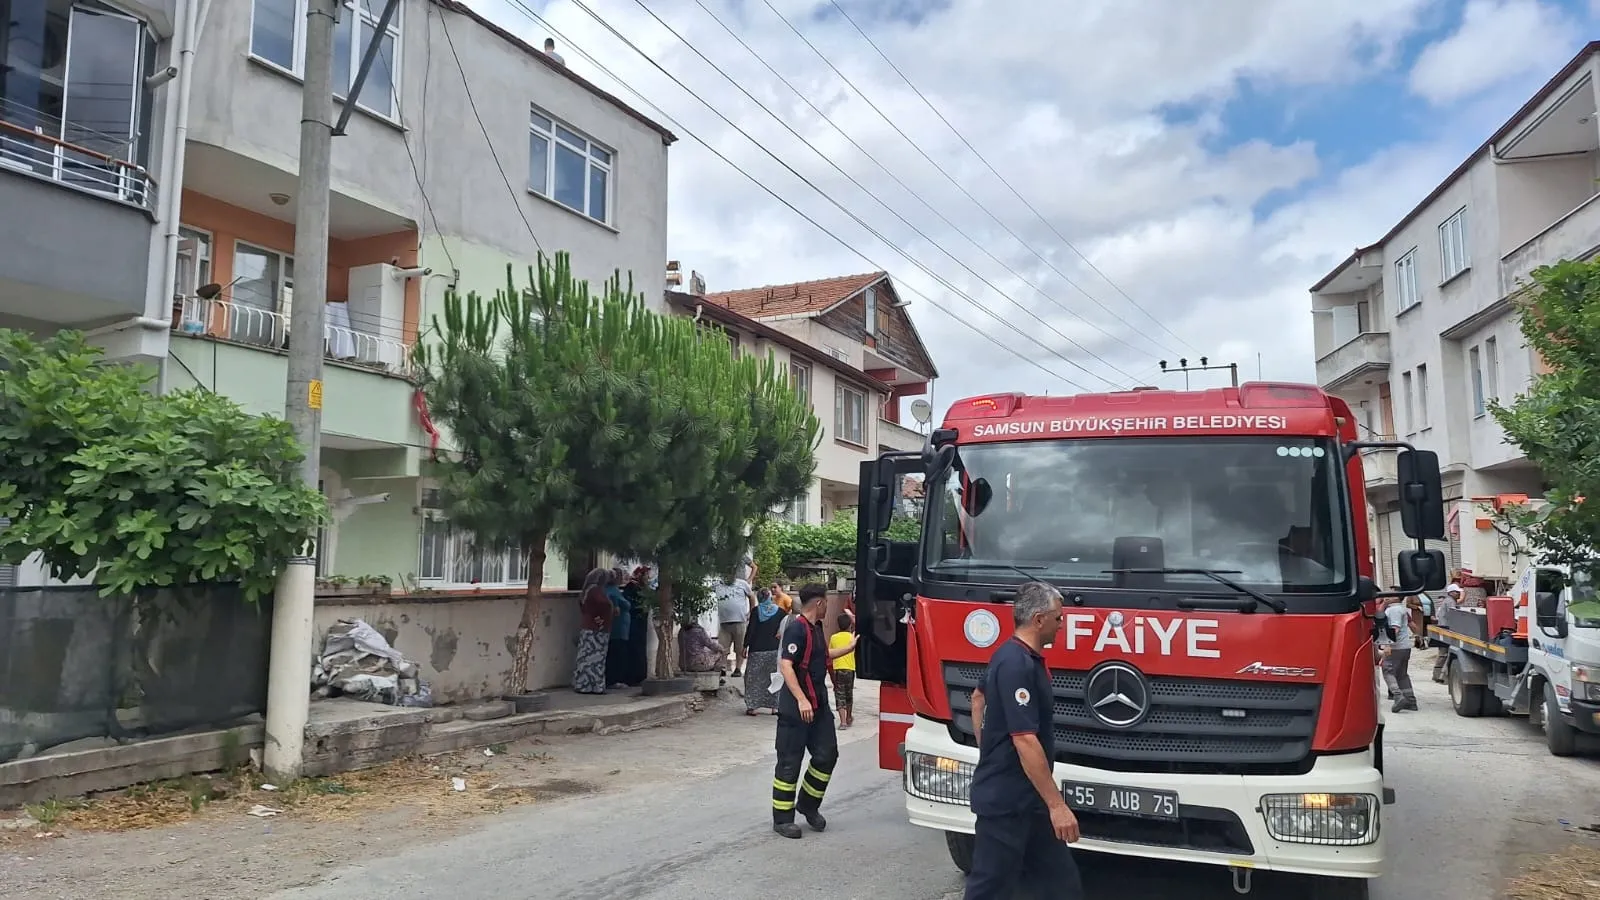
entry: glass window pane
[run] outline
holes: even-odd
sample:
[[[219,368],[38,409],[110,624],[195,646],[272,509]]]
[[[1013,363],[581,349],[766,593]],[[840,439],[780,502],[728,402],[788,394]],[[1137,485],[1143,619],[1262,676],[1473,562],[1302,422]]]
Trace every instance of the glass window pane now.
[[[536,193],[549,196],[549,143],[547,138],[538,134],[530,134],[529,174],[529,188]]]
[[[374,60],[367,79],[362,88],[359,104],[368,109],[386,116],[393,116],[393,74],[395,63],[395,41],[391,34],[385,33],[380,40],[378,53]],[[363,53],[372,33],[370,26],[364,24],[360,27]]]
[[[295,10],[297,0],[254,0],[254,13],[252,22],[251,53],[260,58],[286,68],[293,68],[294,62],[296,23]]]
[[[590,167],[589,174],[589,214],[592,218],[603,222],[607,221],[607,193],[608,173],[604,170],[597,167]]]
[[[334,33],[333,88],[335,96],[347,97],[358,62],[354,48],[353,26],[353,17],[349,15],[342,15],[337,22]]]
[[[555,166],[553,191],[552,198],[580,213],[585,210],[586,177],[588,168],[584,155],[561,144],[557,144],[555,150]]]
[[[557,125],[556,130],[557,137],[561,140],[571,143],[581,148],[585,148],[587,144],[586,138],[564,127]]]
[[[591,146],[590,153],[593,158],[603,163],[609,164],[611,160],[611,154],[607,151],[597,146]]]
[[[135,133],[135,101],[140,91],[139,62],[142,28],[136,20],[74,9],[71,18],[62,140],[117,160],[132,160]],[[68,177],[95,189],[114,190],[119,188],[121,168],[104,164],[97,156],[71,154],[68,163]]]
[[[548,133],[552,131],[553,125],[550,119],[537,112],[530,113],[530,122],[533,127],[544,132]]]

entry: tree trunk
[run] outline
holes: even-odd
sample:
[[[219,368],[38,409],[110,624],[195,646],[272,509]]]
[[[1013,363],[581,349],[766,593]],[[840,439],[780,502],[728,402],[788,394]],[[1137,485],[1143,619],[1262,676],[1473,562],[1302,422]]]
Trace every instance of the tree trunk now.
[[[672,580],[663,572],[658,573],[658,602],[657,617],[655,625],[658,643],[655,665],[655,677],[663,679],[675,677],[676,641],[675,615],[672,593]]]
[[[542,596],[542,583],[547,554],[545,533],[541,533],[531,540],[528,549],[528,579],[523,612],[516,633],[516,652],[506,694],[519,694],[529,691],[529,676],[533,654],[534,627]]]

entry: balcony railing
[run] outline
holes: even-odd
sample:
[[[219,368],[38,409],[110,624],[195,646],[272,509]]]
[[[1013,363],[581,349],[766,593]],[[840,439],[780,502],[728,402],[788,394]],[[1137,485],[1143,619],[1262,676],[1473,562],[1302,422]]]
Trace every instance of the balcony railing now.
[[[920,450],[925,442],[925,437],[920,433],[914,430],[880,417],[879,422],[879,438],[878,442],[880,446],[900,450]]]
[[[1594,254],[1600,247],[1600,194],[1597,194],[1503,257],[1500,266],[1500,285],[1502,298],[1519,289],[1534,269],[1563,260],[1583,260]]]
[[[191,297],[182,299],[172,327],[179,334],[210,337],[272,349],[287,348],[289,333],[289,317],[273,310],[238,302]],[[347,326],[329,323],[324,325],[324,354],[328,359],[399,375],[408,375],[410,371],[410,348],[402,341],[372,334]]]
[[[136,155],[135,141],[104,134],[0,97],[0,167],[26,172],[66,185],[109,197],[147,209],[155,208],[157,187],[155,179],[141,166],[131,161]]]

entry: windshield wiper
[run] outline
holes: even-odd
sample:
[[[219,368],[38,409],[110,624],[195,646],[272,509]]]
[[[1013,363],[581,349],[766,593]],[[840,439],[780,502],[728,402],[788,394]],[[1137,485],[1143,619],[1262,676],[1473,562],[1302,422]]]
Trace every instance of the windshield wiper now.
[[[1221,570],[1201,568],[1123,568],[1103,570],[1107,574],[1201,575],[1252,599],[1278,613],[1285,613],[1288,605],[1282,600],[1273,598],[1240,584],[1224,576],[1243,574],[1238,570]],[[1220,606],[1199,600],[1187,599],[1176,602],[1180,609],[1232,609],[1236,606],[1232,604]],[[1253,611],[1255,607],[1254,602],[1239,610],[1245,612]]]
[[[961,569],[990,570],[1008,570],[1015,573],[1025,580],[1031,581],[1038,579],[1029,572],[1051,568],[1050,566],[1030,564],[1024,565],[1018,565],[1007,563],[987,562],[946,561],[927,567],[933,571],[949,571]]]

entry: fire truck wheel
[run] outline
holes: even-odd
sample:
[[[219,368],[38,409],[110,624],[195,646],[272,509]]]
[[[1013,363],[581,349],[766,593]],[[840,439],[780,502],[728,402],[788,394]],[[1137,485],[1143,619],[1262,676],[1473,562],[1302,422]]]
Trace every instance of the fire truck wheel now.
[[[1561,714],[1554,686],[1547,682],[1544,686],[1544,699],[1543,722],[1548,750],[1552,755],[1562,757],[1574,755],[1576,751],[1577,731]]]
[[[974,835],[956,832],[945,832],[948,849],[953,862],[964,875],[971,872],[975,840]]]
[[[1488,693],[1485,685],[1464,683],[1459,666],[1453,658],[1448,665],[1447,682],[1452,706],[1459,717],[1475,718],[1484,715]]]
[[[1325,877],[1314,879],[1309,886],[1309,891],[1305,896],[1307,900],[1368,900],[1370,883],[1367,879]]]

